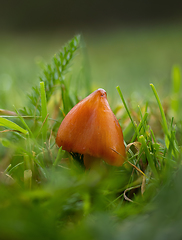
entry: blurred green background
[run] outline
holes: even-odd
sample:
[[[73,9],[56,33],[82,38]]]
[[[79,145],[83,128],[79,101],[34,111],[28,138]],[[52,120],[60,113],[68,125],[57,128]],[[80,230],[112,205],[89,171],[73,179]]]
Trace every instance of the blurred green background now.
[[[119,101],[119,97],[114,88],[119,85],[125,96],[135,95],[138,99],[148,97],[149,91],[149,83],[154,83],[164,96],[168,93],[171,79],[171,70],[174,64],[182,65],[182,17],[180,13],[181,2],[176,0],[171,4],[164,1],[128,1],[112,1],[112,5],[109,1],[84,1],[80,0],[60,1],[34,1],[28,2],[20,1],[17,3],[11,0],[1,3],[0,26],[0,107],[11,109],[14,103],[17,107],[25,106],[26,94],[37,81],[38,84],[38,77],[41,72],[40,65],[41,62],[50,63],[52,57],[61,47],[66,42],[76,34],[82,34],[83,56],[86,69],[85,79],[90,79],[93,90],[99,87],[104,88],[108,93],[109,100],[111,105],[115,104]],[[81,62],[77,64],[78,71],[83,67]]]

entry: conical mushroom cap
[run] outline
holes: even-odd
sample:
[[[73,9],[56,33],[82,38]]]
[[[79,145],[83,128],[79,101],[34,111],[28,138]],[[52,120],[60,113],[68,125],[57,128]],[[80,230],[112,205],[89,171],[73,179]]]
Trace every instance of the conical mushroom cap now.
[[[110,107],[107,100],[107,95],[104,89],[98,89],[74,106],[66,116],[62,122],[57,133],[56,142],[58,146],[67,151],[76,153],[85,154],[92,155],[90,156],[101,158],[111,165],[117,166],[121,166],[125,159],[125,148],[123,138],[123,134],[120,126],[118,121],[115,116]]]

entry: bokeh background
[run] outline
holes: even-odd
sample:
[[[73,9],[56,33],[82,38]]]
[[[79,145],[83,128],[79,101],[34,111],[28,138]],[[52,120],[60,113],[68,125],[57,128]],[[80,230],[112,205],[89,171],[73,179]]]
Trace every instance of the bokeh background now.
[[[66,42],[76,34],[81,34],[82,38],[84,61],[86,64],[87,73],[85,76],[91,83],[93,90],[99,87],[105,88],[108,93],[111,104],[115,104],[120,99],[115,88],[118,84],[126,97],[132,95],[139,99],[144,98],[150,94],[150,90],[149,83],[154,83],[161,92],[165,98],[170,90],[171,78],[171,70],[174,64],[181,66],[182,62],[182,13],[181,15],[182,4],[181,0],[167,1],[148,0],[129,1],[115,0],[111,1],[97,0],[88,1],[78,0],[44,0],[21,1],[8,0],[6,1],[1,1],[0,14],[0,107],[3,108],[13,109],[13,103],[18,107],[24,106],[26,102],[26,93],[30,91],[32,86],[38,82],[38,77],[41,71],[40,66],[42,62],[49,63],[54,55],[62,46]],[[80,62],[76,67],[81,68]]]

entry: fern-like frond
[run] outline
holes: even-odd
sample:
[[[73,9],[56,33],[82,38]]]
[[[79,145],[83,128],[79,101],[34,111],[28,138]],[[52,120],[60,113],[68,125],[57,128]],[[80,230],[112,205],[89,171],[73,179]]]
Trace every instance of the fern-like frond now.
[[[63,99],[64,95],[63,91],[65,91],[65,88],[60,86],[62,85],[60,84],[65,85],[64,82],[65,75],[69,70],[71,60],[73,59],[77,50],[79,49],[80,45],[80,36],[78,35],[79,36],[75,36],[72,40],[67,43],[59,53],[54,55],[52,63],[46,65],[43,71],[43,76],[40,77],[39,80],[44,82],[46,94],[47,101],[49,101],[50,97],[51,97],[55,90],[59,86],[62,93],[62,97]],[[28,107],[21,109],[21,113],[24,115],[29,115],[33,116],[37,115],[41,116],[41,108],[40,91],[39,87],[33,87],[32,90],[31,94],[27,94],[30,101]]]

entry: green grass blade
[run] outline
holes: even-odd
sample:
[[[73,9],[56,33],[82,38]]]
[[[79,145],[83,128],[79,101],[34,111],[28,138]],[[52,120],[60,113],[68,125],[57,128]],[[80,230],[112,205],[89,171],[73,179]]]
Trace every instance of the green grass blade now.
[[[123,136],[126,142],[129,142],[133,135],[133,125],[131,121],[123,131]],[[135,137],[136,139],[136,136]]]
[[[181,73],[180,68],[179,66],[175,66],[173,67],[172,76],[173,84],[173,88],[172,90],[174,94],[179,94],[181,85]]]
[[[2,117],[0,117],[0,126],[3,126],[14,130],[20,132],[24,134],[28,134],[28,131],[20,127],[20,126],[13,122]]]
[[[157,143],[154,133],[152,129],[150,129],[150,130],[154,143],[157,144]]]
[[[141,119],[141,122],[144,133],[143,135],[146,137],[146,122],[144,121],[144,117],[143,117],[141,109],[139,105],[138,106]]]
[[[178,116],[179,112],[180,104],[180,100],[181,84],[181,72],[179,66],[174,66],[172,72],[172,85],[171,102],[171,106],[172,114],[175,114],[175,117]]]
[[[24,186],[29,189],[31,189],[32,183],[32,170],[30,169],[28,169],[24,171]]]
[[[144,125],[147,119],[148,115],[147,111],[142,118],[142,119],[137,128],[137,130],[133,136],[131,142],[132,142],[136,139],[137,135],[137,133],[139,133],[142,127],[146,127]]]
[[[18,166],[19,168],[19,166],[24,164],[24,162],[21,162],[17,164],[9,170],[8,169],[8,174],[9,174],[14,171]]]
[[[150,84],[151,87],[153,91],[155,97],[157,101],[157,105],[158,104],[162,119],[162,124],[164,132],[168,137],[169,134],[168,127],[164,111],[160,100],[156,90],[153,84]]]
[[[42,127],[42,132],[43,142],[46,142],[47,132],[48,127],[47,114],[47,106],[46,95],[45,91],[44,82],[40,82],[40,86],[41,100],[41,113],[43,126]]]
[[[62,147],[60,147],[56,158],[53,164],[53,167],[56,167],[58,163],[58,162],[62,156],[64,151],[63,152]]]
[[[116,87],[116,88],[119,94],[125,108],[132,123],[134,130],[137,131],[137,129],[135,124],[132,118],[129,110],[125,101],[122,93],[119,86]]]
[[[155,177],[158,178],[158,173],[157,171],[152,157],[147,146],[145,139],[143,135],[142,134],[139,138],[140,143],[141,142],[143,149],[145,153],[150,167],[153,172]]]
[[[26,123],[23,118],[19,113],[15,107],[14,105],[15,111],[17,114],[23,125],[25,126],[29,133],[29,137],[31,137],[27,139],[30,140],[32,138],[33,141],[38,149],[41,149],[41,145],[40,147],[36,140],[34,136],[34,135],[29,127]]]
[[[23,118],[19,113],[15,107],[14,105],[15,111],[17,114],[22,123],[28,131],[31,136],[33,137],[33,133],[32,132],[26,123]]]

